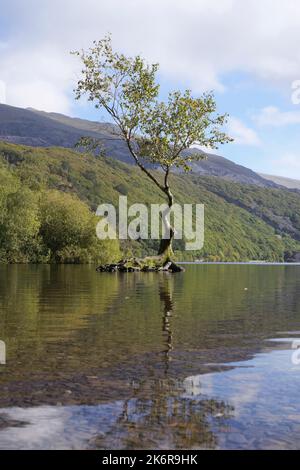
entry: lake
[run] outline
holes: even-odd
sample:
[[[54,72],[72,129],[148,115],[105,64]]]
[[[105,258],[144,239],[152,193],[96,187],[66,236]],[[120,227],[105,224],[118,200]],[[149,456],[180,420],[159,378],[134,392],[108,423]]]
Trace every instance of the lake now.
[[[300,266],[209,265],[186,265],[186,273],[134,273],[122,274],[96,273],[94,267],[84,266],[14,265],[0,267],[0,339],[6,343],[6,365],[0,365],[0,449],[300,449],[300,368],[295,340],[300,338]]]

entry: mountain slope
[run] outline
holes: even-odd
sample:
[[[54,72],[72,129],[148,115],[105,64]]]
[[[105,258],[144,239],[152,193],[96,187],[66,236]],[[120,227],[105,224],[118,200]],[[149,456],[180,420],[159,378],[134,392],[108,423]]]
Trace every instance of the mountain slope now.
[[[101,124],[95,129],[83,129],[75,125],[69,125],[68,122],[71,118],[64,122],[53,118],[51,114],[38,112],[28,109],[23,109],[0,104],[0,138],[5,141],[27,145],[43,147],[59,146],[63,147],[72,148],[77,143],[81,136],[86,135],[104,140],[113,139],[109,145],[116,154],[116,158],[121,158],[125,147],[123,143],[113,134],[113,130],[110,125],[105,124]]]
[[[207,159],[194,163],[192,167],[195,174],[206,176],[216,176],[228,180],[240,183],[251,184],[267,187],[274,187],[276,186],[275,182],[265,179],[253,171],[241,165],[236,164],[230,160],[215,154],[207,154]]]
[[[300,180],[284,177],[272,175],[262,174],[259,175],[263,178],[271,181],[278,185],[291,189],[296,189],[300,190]]]
[[[31,109],[23,109],[0,104],[0,139],[8,142],[32,146],[43,147],[47,147],[58,146],[72,149],[81,136],[89,136],[102,140],[105,148],[106,154],[110,156],[126,163],[132,164],[133,161],[124,142],[118,136],[114,125],[107,123],[98,123],[76,118],[72,118],[56,113],[48,113]],[[200,175],[216,176],[233,181],[248,184],[255,184],[259,186],[270,187],[276,187],[275,183],[262,177],[251,170],[235,163],[221,156],[209,154],[206,160],[200,161],[193,164],[193,172]]]
[[[214,177],[204,177],[184,175],[172,175],[173,192],[178,203],[205,203],[205,244],[202,250],[195,252],[184,252],[183,242],[178,240],[175,246],[177,254],[181,259],[196,259],[237,261],[248,260],[282,260],[285,250],[300,250],[300,199],[298,194],[287,190],[266,188],[228,182]],[[127,195],[129,204],[139,202],[148,204],[162,202],[163,199],[159,191],[136,167],[127,165],[110,158],[95,157],[60,148],[32,148],[24,146],[0,143],[0,165],[6,168],[25,185],[36,192],[48,188],[76,194],[95,211],[99,203],[112,203],[117,206],[119,195]],[[131,250],[138,255],[155,253],[158,241],[124,242],[122,247],[128,254]],[[279,222],[284,220],[285,224]]]

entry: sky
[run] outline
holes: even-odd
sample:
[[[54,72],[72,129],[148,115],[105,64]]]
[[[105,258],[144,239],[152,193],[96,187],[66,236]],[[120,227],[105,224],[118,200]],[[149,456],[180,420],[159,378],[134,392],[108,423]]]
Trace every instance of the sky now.
[[[71,0],[0,0],[0,102],[21,107],[30,107],[95,120],[108,120],[103,112],[94,110],[91,104],[75,101],[73,90],[80,75],[80,63],[69,51],[89,47],[93,41],[111,33],[114,47],[128,55],[141,54],[148,62],[160,62],[159,76],[162,100],[170,90],[190,88],[196,97],[205,91],[214,90],[219,111],[230,113],[227,130],[236,141],[219,149],[218,153],[236,162],[260,172],[300,179],[300,0]]]

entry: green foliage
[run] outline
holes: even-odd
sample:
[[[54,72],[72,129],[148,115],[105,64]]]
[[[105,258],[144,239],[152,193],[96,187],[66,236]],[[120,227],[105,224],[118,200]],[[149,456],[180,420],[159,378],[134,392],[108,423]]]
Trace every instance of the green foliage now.
[[[90,229],[92,216],[85,204],[80,201],[74,196],[56,191],[50,191],[41,196],[40,213],[41,225],[40,232],[46,244],[54,255],[59,251],[64,248],[71,245],[87,246],[90,241]]]
[[[17,262],[42,261],[44,256],[43,249],[43,244],[39,236],[39,232],[40,224],[38,216],[38,200],[36,194],[26,187],[21,187],[17,178],[14,178],[7,169],[1,168],[0,173],[1,188],[0,191],[0,261],[10,263]]]
[[[188,153],[182,154],[183,150],[188,150],[194,144],[215,148],[219,145],[232,140],[224,133],[220,131],[221,126],[226,122],[226,115],[216,115],[216,103],[212,93],[205,94],[200,98],[193,98],[189,89],[184,92],[177,91],[169,94],[167,102],[156,102],[151,110],[145,118],[141,125],[140,134],[137,138],[141,156],[149,159],[154,163],[159,163],[163,169],[170,168],[173,166],[180,167],[187,171],[191,170],[190,162],[199,160],[204,158],[203,153]]]
[[[96,237],[96,225],[98,220],[86,204],[73,195],[53,190],[43,190],[44,184],[37,185],[38,181],[44,180],[45,175],[38,171],[38,165],[33,171],[34,163],[33,154],[24,149],[20,150],[19,146],[5,146],[5,151],[1,152],[0,171],[0,263],[7,263],[47,262],[74,263],[109,262],[120,258],[118,242],[109,240],[101,241]],[[8,161],[7,155],[14,155],[14,162],[9,166],[4,163]],[[65,162],[63,159],[56,168],[58,173]],[[22,167],[15,167],[15,161],[23,162]],[[48,183],[50,187],[53,182],[49,174]],[[36,191],[38,185],[40,191]]]
[[[97,218],[92,214],[87,205],[78,199],[75,195],[67,194],[57,191],[49,191],[42,195],[40,206],[40,221],[41,219],[40,233],[45,244],[50,249],[51,255],[51,259],[56,262],[73,263],[108,262],[111,258],[115,258],[119,256],[117,242],[109,241],[100,241],[96,236],[96,230]]]

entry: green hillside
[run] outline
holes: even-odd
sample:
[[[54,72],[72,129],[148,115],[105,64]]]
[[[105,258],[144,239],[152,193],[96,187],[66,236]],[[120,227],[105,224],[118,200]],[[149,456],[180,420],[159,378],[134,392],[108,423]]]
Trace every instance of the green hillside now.
[[[156,203],[164,201],[159,191],[137,168],[109,158],[97,158],[61,148],[33,148],[0,142],[0,262],[99,262],[133,253],[139,256],[155,253],[158,241],[126,241],[121,244],[121,254],[116,242],[105,242],[97,240],[95,236],[96,217],[92,214],[100,203],[109,202],[117,205],[119,195],[128,195],[128,202]],[[173,191],[178,203],[205,203],[205,245],[200,252],[184,252],[182,240],[175,243],[176,256],[180,259],[194,259],[238,261],[247,260],[282,260],[285,250],[300,250],[300,194],[288,190],[261,188],[254,186],[228,182],[219,178],[190,175],[177,175],[172,177]]]

